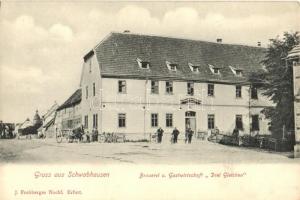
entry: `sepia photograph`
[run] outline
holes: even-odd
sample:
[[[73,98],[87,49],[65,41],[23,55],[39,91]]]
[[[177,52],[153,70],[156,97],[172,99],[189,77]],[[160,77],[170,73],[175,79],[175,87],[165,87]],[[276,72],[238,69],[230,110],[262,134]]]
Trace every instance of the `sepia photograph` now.
[[[204,166],[216,165],[227,166],[250,165],[255,167],[288,165],[300,171],[300,1],[238,1],[192,1],[188,2],[176,1],[50,1],[8,0],[1,2],[0,15],[0,174],[14,167],[33,166],[34,173],[30,178],[37,180],[53,177],[53,172],[44,174],[39,166],[50,166],[47,170],[58,169],[60,165],[77,166],[85,165],[102,166],[118,166],[117,171],[136,169],[146,166]],[[78,195],[75,199],[95,199],[82,196],[84,192],[71,189],[57,192],[60,196],[50,197],[51,191],[36,191],[11,188],[7,200],[18,195],[18,199],[43,198],[72,198],[68,195]],[[244,178],[248,170],[241,172],[203,173],[168,173],[168,178],[209,178],[221,177],[225,179],[230,177]],[[103,171],[81,173],[73,169],[62,175],[69,178],[82,177],[106,180],[113,176],[113,172]],[[136,179],[155,178],[166,178],[160,173],[138,171]],[[289,195],[296,200],[300,197],[299,188],[294,180],[289,179],[293,189]],[[185,196],[171,196],[167,199],[180,199]],[[107,195],[105,199],[118,199]],[[9,174],[22,173],[10,170]],[[268,199],[280,199],[278,195]],[[252,199],[261,199],[254,195]]]

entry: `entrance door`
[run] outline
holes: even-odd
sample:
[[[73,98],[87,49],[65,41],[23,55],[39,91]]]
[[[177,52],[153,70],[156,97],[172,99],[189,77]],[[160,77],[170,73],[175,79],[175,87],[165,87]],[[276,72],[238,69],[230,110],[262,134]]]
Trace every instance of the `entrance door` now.
[[[191,128],[195,134],[196,132],[196,112],[191,111],[187,111],[185,114],[185,119],[186,131],[189,128]]]

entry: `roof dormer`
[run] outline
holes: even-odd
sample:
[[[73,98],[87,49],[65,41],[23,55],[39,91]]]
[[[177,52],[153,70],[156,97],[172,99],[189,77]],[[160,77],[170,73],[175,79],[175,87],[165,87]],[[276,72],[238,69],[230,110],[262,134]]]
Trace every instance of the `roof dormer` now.
[[[188,63],[189,66],[191,71],[195,73],[199,73],[200,71],[200,66],[194,65],[192,63]]]
[[[177,69],[178,64],[174,63],[169,63],[171,62],[166,61],[166,64],[169,70],[171,71],[175,71],[176,73]]]
[[[222,68],[214,66],[209,64],[209,67],[212,73],[218,75],[220,75],[220,69]]]
[[[236,67],[229,66],[229,67],[235,76],[242,77],[243,75],[243,70],[239,68],[234,68]]]
[[[136,61],[137,59],[138,65],[141,69],[149,69],[150,67],[150,63],[146,61],[140,60],[142,59],[137,58]]]

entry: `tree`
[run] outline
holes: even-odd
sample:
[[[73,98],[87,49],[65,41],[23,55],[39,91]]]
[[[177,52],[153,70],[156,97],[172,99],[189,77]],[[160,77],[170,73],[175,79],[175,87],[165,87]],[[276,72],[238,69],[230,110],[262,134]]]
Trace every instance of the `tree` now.
[[[293,72],[292,66],[287,66],[285,59],[289,52],[295,45],[299,44],[300,38],[298,32],[292,33],[285,32],[282,39],[278,37],[270,40],[270,44],[266,51],[265,59],[261,62],[266,67],[266,71],[264,73],[256,74],[252,74],[251,80],[257,83],[257,80],[262,80],[258,86],[260,88],[264,90],[263,94],[270,98],[275,103],[275,107],[266,108],[262,111],[267,118],[271,120],[270,128],[273,136],[277,138],[282,137],[282,129],[284,125],[287,130],[294,130],[294,114],[293,101],[294,97],[293,90]]]

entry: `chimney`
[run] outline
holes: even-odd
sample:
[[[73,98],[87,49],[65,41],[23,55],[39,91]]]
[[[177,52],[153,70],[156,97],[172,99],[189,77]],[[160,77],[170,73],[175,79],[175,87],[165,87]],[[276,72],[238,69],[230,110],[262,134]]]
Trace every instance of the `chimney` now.
[[[257,43],[257,46],[261,47],[259,46],[261,46],[261,42],[259,40]]]
[[[123,34],[124,33],[130,33],[130,30],[124,30]]]
[[[222,38],[217,38],[216,42],[217,40],[217,43],[222,43]]]

